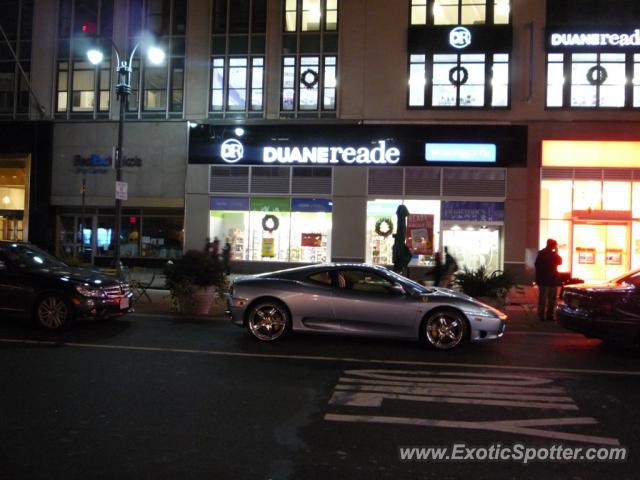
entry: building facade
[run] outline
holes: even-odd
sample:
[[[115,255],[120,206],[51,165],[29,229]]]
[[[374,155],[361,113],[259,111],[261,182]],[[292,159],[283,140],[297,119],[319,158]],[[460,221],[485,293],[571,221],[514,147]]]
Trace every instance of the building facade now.
[[[0,51],[0,175],[22,177],[1,184],[9,201],[2,214],[3,238],[30,239],[64,256],[79,255],[95,263],[108,262],[113,253],[115,176],[114,162],[119,113],[115,68],[118,57],[128,59],[135,44],[141,45],[131,58],[131,90],[125,110],[122,169],[128,188],[119,235],[124,263],[159,264],[189,248],[201,249],[209,237],[230,242],[236,271],[262,271],[286,265],[331,260],[361,261],[389,264],[398,205],[409,209],[414,273],[432,262],[432,253],[447,246],[462,266],[514,271],[522,280],[530,280],[534,255],[549,235],[558,239],[566,270],[583,279],[603,279],[640,265],[640,60],[640,7],[631,1],[436,0],[12,0],[0,15],[6,38]],[[50,129],[48,152],[37,136],[18,148],[11,139],[22,123]],[[42,221],[34,228],[34,202],[42,202],[42,188],[33,189],[33,160],[49,179]],[[151,36],[167,54],[161,65],[152,65],[144,53]],[[101,46],[105,57],[96,67],[87,60],[87,50]],[[28,219],[28,228],[19,227],[17,218]]]

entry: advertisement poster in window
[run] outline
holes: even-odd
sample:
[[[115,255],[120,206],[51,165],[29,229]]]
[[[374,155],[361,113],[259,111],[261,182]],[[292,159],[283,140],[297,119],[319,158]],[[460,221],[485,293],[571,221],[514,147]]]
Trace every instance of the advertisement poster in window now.
[[[261,247],[262,253],[262,257],[272,258],[275,257],[275,242],[273,238],[263,238]]]
[[[609,265],[622,265],[622,250],[620,249],[608,249],[606,253],[606,264]]]
[[[410,214],[407,218],[407,235],[406,242],[412,254],[423,255],[433,255],[433,249],[434,221],[434,215],[424,214]]]
[[[322,247],[322,234],[316,233],[301,233],[301,247]]]
[[[595,248],[589,248],[577,247],[576,250],[578,254],[578,264],[595,264]]]

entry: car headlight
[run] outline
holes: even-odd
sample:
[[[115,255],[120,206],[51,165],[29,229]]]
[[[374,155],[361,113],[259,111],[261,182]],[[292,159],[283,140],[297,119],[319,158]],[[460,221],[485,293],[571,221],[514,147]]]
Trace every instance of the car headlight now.
[[[106,297],[106,293],[101,289],[95,289],[89,288],[82,286],[76,286],[76,289],[79,294],[86,297],[97,298],[102,298]]]
[[[482,317],[493,318],[506,319],[508,316],[499,310],[492,307],[488,305],[483,306],[478,308],[470,309],[464,312],[469,316]]]

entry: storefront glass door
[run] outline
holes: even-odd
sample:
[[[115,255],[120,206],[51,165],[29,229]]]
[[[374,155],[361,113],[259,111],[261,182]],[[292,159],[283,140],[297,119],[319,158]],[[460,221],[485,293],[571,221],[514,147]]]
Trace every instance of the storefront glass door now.
[[[572,276],[587,281],[602,281],[614,278],[628,270],[630,265],[629,246],[629,240],[630,228],[628,224],[596,224],[576,223],[573,227],[573,243]]]

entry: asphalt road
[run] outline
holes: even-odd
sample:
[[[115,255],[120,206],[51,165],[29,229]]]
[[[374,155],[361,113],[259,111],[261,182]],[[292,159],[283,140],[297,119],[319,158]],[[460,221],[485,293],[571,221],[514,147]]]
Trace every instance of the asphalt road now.
[[[257,344],[244,331],[224,321],[200,321],[158,316],[132,315],[120,320],[80,325],[62,334],[45,333],[19,321],[0,319],[0,479],[125,479],[134,478],[175,479],[304,479],[505,478],[638,478],[640,443],[640,354],[604,348],[597,342],[572,334],[508,332],[501,341],[468,347],[452,352],[433,352],[414,342],[304,335],[293,335],[276,344]],[[451,447],[457,444],[480,449],[508,449],[519,443],[525,448],[548,449],[555,445],[581,448],[626,447],[628,459],[621,462],[535,462],[523,465],[521,461],[400,461],[400,447]]]

